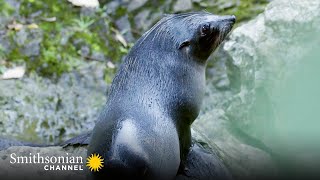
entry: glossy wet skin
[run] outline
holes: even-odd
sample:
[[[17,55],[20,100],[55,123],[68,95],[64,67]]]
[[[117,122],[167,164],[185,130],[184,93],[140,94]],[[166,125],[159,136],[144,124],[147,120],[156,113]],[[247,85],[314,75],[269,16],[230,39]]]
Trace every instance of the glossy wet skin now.
[[[230,31],[235,20],[234,16],[216,16],[209,13],[200,12],[174,15],[169,15],[161,20],[138,40],[125,59],[113,81],[107,103],[100,116],[92,135],[87,154],[97,153],[103,156],[105,167],[98,173],[93,173],[94,177],[100,179],[110,177],[117,177],[135,179],[173,179],[177,174],[181,161],[185,160],[191,144],[190,126],[199,113],[205,86],[205,71],[206,61],[209,56]]]

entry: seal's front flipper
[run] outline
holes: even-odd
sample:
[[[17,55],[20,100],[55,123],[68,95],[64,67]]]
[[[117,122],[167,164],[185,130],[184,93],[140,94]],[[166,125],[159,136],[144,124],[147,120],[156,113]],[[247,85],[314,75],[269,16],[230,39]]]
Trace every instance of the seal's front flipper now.
[[[232,177],[228,170],[224,165],[222,161],[218,156],[218,155],[205,149],[205,148],[198,143],[194,142],[188,154],[187,158],[185,162],[180,165],[182,165],[181,169],[176,178],[176,180],[188,180],[192,179],[203,180],[232,180]]]
[[[72,146],[87,146],[89,144],[91,135],[92,133],[92,131],[90,131],[75,137],[63,142],[60,144],[59,145],[63,147]]]

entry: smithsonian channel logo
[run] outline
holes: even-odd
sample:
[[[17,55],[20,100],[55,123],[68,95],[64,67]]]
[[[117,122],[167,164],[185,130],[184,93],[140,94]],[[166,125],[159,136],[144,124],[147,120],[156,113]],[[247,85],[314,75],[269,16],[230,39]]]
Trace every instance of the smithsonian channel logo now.
[[[69,153],[65,153],[64,155],[55,156],[53,155],[47,156],[49,155],[43,155],[40,153],[30,153],[26,156],[27,155],[20,156],[15,153],[11,153],[10,156],[10,164],[23,164],[28,165],[35,164],[39,165],[46,171],[83,171],[85,167],[83,166],[86,166],[90,171],[94,171],[96,172],[103,168],[103,161],[104,159],[98,154],[93,154],[86,158],[86,165],[85,165],[83,156],[79,156],[69,155]]]

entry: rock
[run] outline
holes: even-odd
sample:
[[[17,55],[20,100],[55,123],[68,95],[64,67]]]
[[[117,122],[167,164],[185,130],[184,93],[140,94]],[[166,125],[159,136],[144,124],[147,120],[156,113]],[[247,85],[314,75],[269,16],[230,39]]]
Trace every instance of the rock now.
[[[27,33],[26,29],[22,29],[22,30],[17,32],[14,38],[15,43],[19,46],[23,46],[27,39]]]
[[[133,11],[143,6],[148,0],[134,0],[130,1],[130,2],[128,6],[128,11],[130,11],[128,12]]]
[[[43,12],[43,11],[40,10],[35,12],[31,14],[30,13],[30,18],[36,18],[41,17],[41,16]]]
[[[106,13],[115,15],[116,13],[116,11],[121,4],[120,5],[120,1],[112,1],[107,4],[106,5]]]
[[[227,9],[235,6],[238,4],[235,2],[230,2],[226,1],[228,2],[223,1],[219,4],[219,8],[222,9]]]
[[[277,98],[275,93],[286,78],[296,71],[296,66],[302,62],[301,58],[307,56],[319,41],[320,37],[317,35],[320,30],[319,26],[320,22],[320,12],[316,9],[320,7],[320,2],[312,2],[290,1],[283,0],[279,1],[272,1],[268,6],[264,14],[236,29],[231,36],[231,40],[225,44],[225,48],[231,55],[233,59],[233,63],[240,69],[242,81],[241,86],[241,91],[233,98],[241,100],[230,104],[227,112],[240,127],[247,130],[248,133],[258,138],[262,138],[268,143],[267,137],[261,134],[268,134],[269,128],[262,131],[250,126],[261,123],[269,126],[275,122],[275,117],[268,112],[265,117],[258,118],[260,122],[253,122],[253,119],[247,117],[254,115],[254,108],[262,97],[265,102],[277,102]],[[273,105],[265,104],[267,109]],[[233,110],[235,110],[242,112],[240,115]],[[292,5],[287,6],[288,2]]]
[[[9,139],[5,137],[0,137],[0,152],[9,148],[13,146],[24,146],[23,142],[21,142],[17,140],[13,139]]]
[[[202,0],[192,0],[192,2],[199,3],[201,3]]]
[[[20,31],[23,27],[23,25],[19,23],[16,23],[15,21],[11,24],[9,24],[7,25],[8,29],[16,31]]]
[[[81,7],[81,9],[80,16],[87,17],[89,17],[94,18],[96,15],[96,11],[97,13],[98,8],[86,7]]]
[[[6,30],[2,30],[2,32],[0,29],[0,46],[1,50],[0,51],[6,54],[10,54],[10,53],[13,48],[13,44],[10,40],[10,38],[7,34],[7,31]],[[1,19],[0,17],[0,21],[1,23]]]
[[[1,75],[0,76],[0,80],[3,79],[17,79],[22,78],[25,73],[25,67],[21,66],[20,67],[16,67],[9,69],[8,69]]]
[[[143,9],[145,10],[141,10],[134,18],[134,25],[135,29],[137,29],[142,33],[138,35],[141,36],[143,31],[144,32],[145,32],[153,26],[157,21],[163,17],[163,14],[159,12],[153,12],[149,9]]]
[[[263,13],[251,21],[240,26],[233,31],[229,40],[225,43],[224,48],[231,56],[231,60],[217,67],[225,66],[226,70],[222,69],[221,73],[214,72],[218,80],[228,78],[230,84],[221,90],[215,81],[208,87],[203,110],[194,126],[198,128],[205,134],[226,154],[228,166],[232,169],[235,177],[244,178],[267,176],[281,173],[286,177],[292,177],[319,176],[319,172],[315,169],[319,168],[320,148],[318,141],[320,134],[316,127],[320,127],[319,121],[315,121],[319,116],[319,96],[317,92],[320,92],[319,72],[316,67],[320,66],[319,58],[320,26],[320,1],[279,0],[271,2]],[[234,75],[222,72],[237,71]],[[280,168],[277,172],[276,167]]]
[[[32,56],[38,56],[40,53],[40,43],[42,42],[43,36],[43,32],[42,30],[38,28],[36,29],[31,29],[23,28],[15,34],[14,39],[14,40],[18,47],[20,47],[20,50],[22,54],[29,57]]]
[[[40,41],[34,40],[30,42],[24,45],[25,46],[21,49],[21,53],[26,56],[30,57],[31,56],[38,56],[40,53]]]
[[[226,165],[230,170],[232,174],[235,179],[258,179],[262,177],[267,177],[271,179],[275,179],[278,175],[277,167],[270,154],[245,142],[240,138],[239,140],[239,134],[236,134],[230,131],[231,124],[223,109],[217,109],[215,106],[215,109],[211,110],[206,113],[201,115],[197,121],[193,124],[193,128],[198,131],[201,132],[209,146],[215,146],[216,149],[219,149],[219,152]],[[217,97],[219,95],[212,95],[212,100],[220,101]]]
[[[86,7],[95,8],[99,6],[99,1],[97,0],[68,0],[69,2],[76,6]]]
[[[148,18],[151,12],[150,10],[143,10],[140,12],[134,17],[135,27],[142,30],[143,31],[145,31],[151,26],[152,22],[151,23],[149,19],[148,21]]]
[[[84,58],[89,56],[90,54],[90,48],[88,46],[84,45],[82,47],[81,45],[80,54],[83,58]]]
[[[208,60],[207,77],[208,81],[212,82],[213,84],[216,88],[221,90],[226,89],[230,89],[231,82],[230,81],[228,66],[228,61],[230,61],[230,57],[226,51],[225,51],[221,48],[219,48],[210,58],[209,62]]]
[[[133,42],[134,40],[133,36],[131,32],[131,27],[128,16],[126,15],[124,16],[123,16],[115,22],[117,27],[120,31],[121,34],[123,35],[127,42]]]
[[[106,58],[104,54],[100,52],[93,51],[91,56],[93,60],[95,60],[103,62],[107,61],[106,60]]]
[[[19,13],[21,2],[22,1],[16,0],[4,0],[4,2],[11,6],[15,12],[15,15],[18,15]]]
[[[173,7],[173,11],[176,12],[180,12],[187,11],[192,9],[192,1],[190,0],[177,0]]]
[[[78,72],[65,73],[55,82],[46,78],[42,78],[34,73],[19,80],[0,80],[0,123],[0,131],[2,136],[7,136],[33,142],[44,143],[56,143],[70,138],[88,129],[92,128],[102,106],[105,102],[105,92],[107,88],[103,79],[104,75],[104,62],[91,61],[80,66]]]
[[[45,147],[37,147],[21,146],[21,142],[13,142],[18,146],[12,146],[6,149],[0,150],[0,176],[5,179],[22,178],[29,180],[38,179],[45,179],[47,178],[51,180],[60,179],[70,179],[70,177],[80,179],[86,179],[86,173],[88,173],[88,168],[86,167],[87,151],[86,146],[70,146],[63,148],[59,146]],[[210,144],[206,144],[207,140],[202,134],[195,130],[192,130],[192,135],[194,140],[199,143],[205,148],[206,152],[210,153],[217,157],[216,162],[219,163],[223,162],[225,155],[214,143]],[[62,165],[66,165],[76,167],[81,170],[56,171],[50,170],[46,170],[51,166],[56,169],[58,166],[62,168]],[[59,163],[59,157],[60,161],[65,160],[65,163]],[[46,158],[50,161],[45,164]],[[71,157],[75,159],[73,163],[71,160]],[[66,162],[66,158],[68,158],[68,163]],[[18,169],[20,173],[16,173]],[[0,145],[2,142],[0,138]],[[22,160],[25,163],[21,163]],[[57,163],[53,162],[57,161]],[[20,157],[27,157],[23,158]]]

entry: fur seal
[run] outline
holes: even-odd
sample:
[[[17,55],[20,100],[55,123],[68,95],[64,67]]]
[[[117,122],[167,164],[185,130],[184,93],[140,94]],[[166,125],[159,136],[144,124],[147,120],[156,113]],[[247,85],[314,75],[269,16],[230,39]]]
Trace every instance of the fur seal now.
[[[205,154],[198,145],[192,142],[190,130],[191,125],[199,113],[205,87],[205,70],[208,57],[218,46],[231,30],[235,20],[235,16],[219,16],[206,12],[187,13],[168,15],[163,18],[141,37],[132,48],[121,65],[113,81],[107,102],[92,132],[88,149],[88,156],[92,154],[100,154],[104,159],[104,167],[98,172],[93,172],[92,176],[96,179],[109,178],[148,179],[174,179],[180,172],[199,179],[207,179],[200,173],[187,167],[204,167],[201,162],[193,163],[195,158],[204,161]],[[221,179],[229,178],[227,171]],[[210,162],[215,163],[211,161],[205,164],[210,169]],[[220,169],[225,172],[225,167]],[[219,176],[213,175],[209,178]]]

